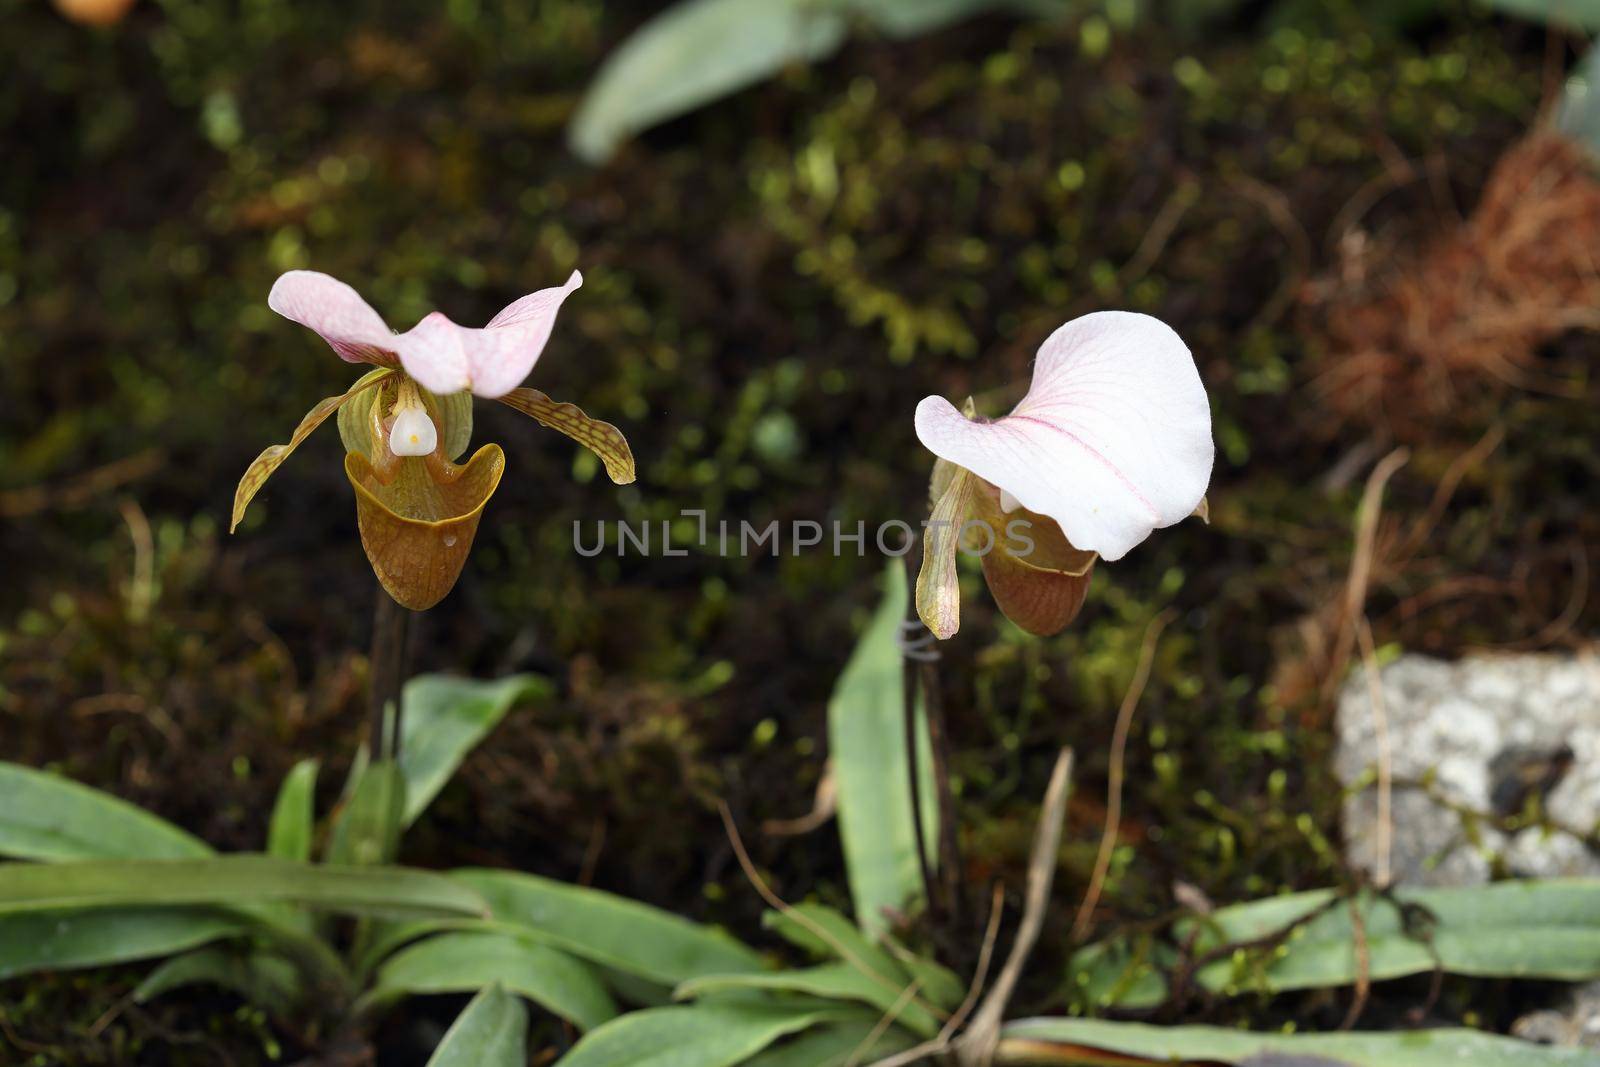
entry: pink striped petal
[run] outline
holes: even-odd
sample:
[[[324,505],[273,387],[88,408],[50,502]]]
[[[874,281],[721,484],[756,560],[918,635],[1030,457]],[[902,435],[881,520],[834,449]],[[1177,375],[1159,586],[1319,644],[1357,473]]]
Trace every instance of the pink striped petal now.
[[[569,294],[581,286],[583,281],[581,273],[574,270],[564,285],[540,290],[522,297],[505,308],[494,317],[483,332],[485,339],[474,349],[469,349],[473,389],[477,395],[493,398],[504,396],[526,379],[539,358],[550,337],[559,309]]]
[[[1174,330],[1153,317],[1129,312],[1099,312],[1062,325],[1040,348],[1029,392],[1009,416],[988,424],[969,420],[941,397],[927,397],[917,406],[917,437],[935,454],[981,476],[1024,507],[1055,519],[1074,546],[1116,561],[1155,530],[1189,518],[1206,493],[1214,460],[1209,403],[1191,354]]]
[[[347,362],[393,366],[395,336],[382,319],[349,285],[321,272],[294,270],[281,275],[273,285],[268,298],[269,307],[284,317],[313,329]]]
[[[463,340],[465,335],[482,332],[459,326],[442,313],[433,311],[410,330],[395,337],[394,342],[401,365],[409,376],[432,393],[442,396],[459,392],[471,387],[470,367]]]
[[[395,339],[399,359],[408,374],[431,392],[442,395],[468,389],[480,397],[499,398],[511,392],[528,376],[549,339],[558,310],[567,295],[582,285],[582,275],[575,270],[565,285],[528,294],[505,308],[483,329],[464,328],[436,311],[411,330]]]

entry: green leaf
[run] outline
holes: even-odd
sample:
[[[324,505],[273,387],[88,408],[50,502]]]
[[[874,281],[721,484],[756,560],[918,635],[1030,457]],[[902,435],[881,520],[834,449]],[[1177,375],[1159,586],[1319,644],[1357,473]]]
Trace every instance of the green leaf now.
[[[298,762],[285,778],[280,788],[269,824],[267,854],[283,859],[305,861],[310,859],[314,821],[314,794],[319,761],[309,759]]]
[[[494,924],[480,919],[445,918],[432,918],[399,923],[382,924],[369,932],[366,940],[352,950],[352,967],[357,975],[369,975],[389,956],[407,944],[433,934],[458,931],[473,932],[492,931],[497,929]]]
[[[173,825],[124,801],[61,776],[9,763],[0,763],[0,855],[22,859],[63,860],[110,858],[183,858],[208,856],[212,851],[205,843]]]
[[[1487,0],[1489,5],[1510,14],[1552,26],[1581,31],[1600,31],[1600,0]]]
[[[599,964],[593,964],[615,996],[620,1000],[635,1008],[668,1006],[673,1003],[671,986]]]
[[[907,38],[933,31],[966,18],[992,10],[1009,10],[1041,15],[1058,15],[1068,9],[1060,0],[843,0],[844,4],[856,14],[866,19],[877,29],[894,37]]]
[[[764,925],[782,937],[820,959],[839,959],[898,987],[903,987],[910,981],[910,974],[886,950],[871,942],[846,918],[836,910],[817,903],[803,903],[789,908],[787,912],[767,911],[763,917]]]
[[[891,925],[885,913],[912,911],[922,903],[923,888],[910,790],[910,775],[905,733],[903,662],[898,636],[909,603],[905,572],[899,561],[891,561],[885,573],[885,595],[837,682],[828,707],[829,743],[837,789],[838,823],[857,922],[872,935],[882,934]],[[926,720],[918,706],[918,780],[926,842],[936,841],[938,832],[937,801],[933,791],[931,752]]]
[[[618,1010],[600,980],[588,966],[568,954],[528,940],[498,933],[447,933],[425,939],[398,952],[380,969],[371,999],[379,1004],[403,995],[466,992],[499,985],[534,1002],[586,1031],[615,1017]]]
[[[470,1002],[447,1032],[428,1062],[428,1067],[524,1067],[526,1060],[527,1010],[519,999],[496,985],[482,991]]]
[[[823,999],[853,1001],[871,1006],[884,1013],[896,1012],[895,1020],[925,1038],[932,1038],[939,1031],[940,1021],[928,1009],[925,1001],[903,1000],[902,996],[909,988],[877,981],[855,966],[840,962],[820,965],[812,968],[755,974],[703,976],[684,983],[674,992],[678,999],[690,999],[736,990],[756,990],[802,994]]]
[[[397,853],[407,786],[400,770],[393,762],[385,761],[365,766],[351,796],[336,818],[328,848],[328,863],[361,866],[391,863]]]
[[[947,1011],[956,1008],[966,996],[967,987],[952,971],[935,961],[899,947],[894,958],[911,978],[917,981],[923,998]]]
[[[1175,1065],[1203,1062],[1207,1064],[1265,1064],[1268,1057],[1321,1057],[1347,1067],[1487,1067],[1561,1065],[1568,1067],[1600,1067],[1600,1053],[1554,1048],[1469,1030],[1457,1029],[1398,1032],[1356,1032],[1283,1035],[1201,1026],[1165,1027],[1087,1019],[1039,1019],[1016,1020],[1004,1026],[996,1061],[1014,1065],[1103,1064],[1128,1062],[1105,1054],[1145,1057],[1141,1062]]]
[[[602,891],[575,886],[532,875],[500,871],[468,869],[451,873],[454,879],[476,891],[488,903],[493,921],[531,929],[541,940],[593,962],[669,986],[703,974],[748,972],[764,969],[759,955],[725,934],[664,911]]]
[[[406,787],[403,825],[409,826],[438,794],[466,757],[498,724],[516,702],[548,695],[552,690],[547,680],[531,675],[516,675],[489,682],[435,674],[416,676],[405,684],[402,695],[402,742],[399,763]]]
[[[290,1016],[302,993],[295,968],[287,960],[259,952],[242,952],[235,949],[213,946],[185,953],[168,960],[149,974],[134,991],[135,1002],[145,1003],[178,988],[194,985],[212,985],[231,991],[280,1018]]]
[[[832,53],[844,39],[847,22],[840,12],[824,8],[814,0],[686,0],[651,19],[607,58],[585,95],[568,131],[572,149],[590,164],[606,161],[621,141],[646,128],[697,108],[771,77],[791,64],[809,61]]]
[[[1466,976],[1585,980],[1600,978],[1600,880],[1511,880],[1482,886],[1396,891],[1390,897],[1364,892],[1359,898],[1370,980],[1384,980],[1433,971],[1436,964],[1447,972]],[[1349,904],[1322,890],[1282,896],[1220,909],[1208,918],[1185,920],[1173,933],[1179,943],[1196,931],[1198,952],[1270,938],[1303,919],[1276,949],[1237,952],[1200,968],[1195,978],[1206,990],[1226,994],[1255,990],[1273,992],[1354,984],[1361,969]],[[1165,985],[1151,964],[1169,962],[1170,950],[1147,959],[1115,942],[1087,949],[1073,961],[1079,985],[1098,992],[1094,1002],[1129,1007],[1149,1007],[1165,997]]]
[[[607,59],[587,92],[569,129],[569,144],[582,159],[595,164],[606,162],[620,142],[643,130],[771,78],[792,65],[815,61],[836,51],[855,20],[895,37],[912,37],[988,9],[1006,9],[1052,16],[1066,9],[1062,0],[684,0],[648,21]]]
[[[627,1013],[586,1035],[559,1063],[559,1067],[726,1067],[743,1062],[783,1037],[837,1017],[834,1012],[763,1005],[722,1003],[681,1007],[652,1008]]]
[[[867,1017],[857,1021],[824,1024],[793,1038],[774,1045],[745,1062],[745,1067],[845,1067],[850,1064],[871,1064],[877,1060],[907,1050],[919,1042],[909,1031],[897,1026],[880,1028],[877,1017]]]
[[[38,912],[0,916],[0,980],[35,972],[100,966],[165,956],[217,940],[246,934],[251,925],[239,916],[204,908],[153,908],[145,907],[85,912]]]
[[[0,863],[0,916],[72,909],[122,908],[132,906],[255,905],[280,901],[349,914],[402,918],[436,915],[482,916],[486,910],[484,900],[465,886],[442,875],[413,869],[316,866],[253,855],[230,855],[201,860],[131,860],[77,861],[52,864]]]

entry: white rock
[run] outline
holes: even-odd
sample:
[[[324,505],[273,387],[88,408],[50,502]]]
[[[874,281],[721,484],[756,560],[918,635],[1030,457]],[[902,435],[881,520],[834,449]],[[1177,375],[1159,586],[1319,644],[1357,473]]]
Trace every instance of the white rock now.
[[[1532,1012],[1519,1018],[1512,1026],[1512,1032],[1515,1036],[1545,1044],[1570,1047],[1600,1048],[1600,982],[1592,982],[1574,988],[1560,1007]]]
[[[1394,790],[1391,869],[1397,882],[1414,885],[1455,885],[1485,882],[1498,865],[1513,874],[1529,876],[1600,876],[1600,858],[1573,835],[1533,827],[1508,835],[1451,807],[1477,812],[1492,811],[1496,757],[1510,749],[1553,754],[1565,746],[1572,751],[1572,766],[1545,798],[1545,809],[1555,823],[1589,833],[1600,823],[1600,656],[1584,656],[1530,655],[1477,657],[1451,663],[1411,654],[1380,670],[1393,774],[1398,781],[1431,779],[1437,801],[1424,790],[1398,787]],[[1375,722],[1364,671],[1358,666],[1342,692],[1338,707],[1335,770],[1344,786],[1364,785],[1344,803],[1346,857],[1356,866],[1372,871],[1377,867],[1377,796],[1373,779],[1377,761]]]

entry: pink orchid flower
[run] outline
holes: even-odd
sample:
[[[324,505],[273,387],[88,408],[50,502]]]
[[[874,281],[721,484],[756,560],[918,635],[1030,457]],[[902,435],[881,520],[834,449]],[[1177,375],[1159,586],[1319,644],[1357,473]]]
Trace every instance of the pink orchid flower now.
[[[347,452],[345,468],[357,497],[357,514],[363,545],[381,583],[398,603],[418,611],[434,605],[453,587],[469,551],[483,508],[504,474],[504,453],[497,444],[485,444],[464,464],[456,465],[471,437],[471,396],[495,399],[564,434],[596,453],[617,485],[635,480],[634,460],[622,432],[536,390],[519,386],[536,364],[550,337],[560,305],[583,281],[575,270],[564,286],[532,292],[507,306],[483,329],[463,327],[436,311],[405,333],[395,334],[351,286],[319,272],[296,270],[279,277],[267,303],[276,312],[317,332],[344,361],[376,366],[342,395],[324,399],[307,414],[287,444],[267,447],[247,469],[236,492],[230,529],[236,529],[254,495],[295,448],[335,411]]]
[[[986,579],[1003,612],[1025,629],[1044,636],[1064,629],[1081,608],[1095,560],[1117,561],[1156,530],[1206,512],[1205,497],[1214,461],[1209,402],[1192,355],[1173,329],[1151,316],[1113,311],[1085,315],[1060,327],[1040,346],[1029,391],[1008,416],[989,422],[961,412],[941,397],[927,396],[916,408],[917,437],[938,457],[933,482],[934,509],[918,584],[918,614],[941,640],[954,634],[960,625],[955,555],[961,536],[939,536],[977,522],[988,523],[990,548],[981,556]],[[1010,524],[1021,519],[1027,546],[1005,534]]]

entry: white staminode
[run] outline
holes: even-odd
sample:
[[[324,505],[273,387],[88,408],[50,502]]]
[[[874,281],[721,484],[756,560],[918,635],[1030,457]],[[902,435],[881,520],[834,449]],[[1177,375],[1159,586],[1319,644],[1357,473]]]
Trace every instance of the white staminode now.
[[[402,384],[394,410],[394,418],[389,435],[389,449],[396,457],[422,457],[431,454],[437,448],[437,431],[422,402],[414,383],[407,381]]]

